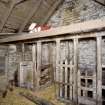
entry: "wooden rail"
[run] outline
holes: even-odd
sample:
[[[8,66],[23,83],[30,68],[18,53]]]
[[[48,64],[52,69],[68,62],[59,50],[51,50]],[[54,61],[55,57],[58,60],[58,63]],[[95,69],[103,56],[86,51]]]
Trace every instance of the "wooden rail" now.
[[[68,25],[69,26],[64,26],[50,29],[50,30],[38,32],[30,34],[28,32],[26,35],[26,33],[15,36],[10,37],[2,39],[0,39],[0,43],[3,44],[1,43],[15,42],[29,40],[45,38],[59,37],[68,35],[69,33],[69,36],[75,34],[85,33],[90,32],[96,32],[104,30],[103,31],[105,30],[105,18],[102,19],[93,20],[89,21],[80,23]]]

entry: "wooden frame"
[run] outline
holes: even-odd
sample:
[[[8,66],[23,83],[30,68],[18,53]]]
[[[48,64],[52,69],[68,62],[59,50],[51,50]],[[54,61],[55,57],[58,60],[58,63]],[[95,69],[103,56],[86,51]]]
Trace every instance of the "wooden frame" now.
[[[41,48],[42,42],[56,42],[56,69],[54,73],[55,81],[55,82],[59,87],[59,92],[57,92],[57,97],[61,97],[63,93],[62,92],[62,87],[65,87],[65,91],[68,85],[72,85],[74,86],[73,89],[74,89],[73,94],[73,99],[77,105],[78,101],[78,94],[81,94],[77,91],[79,90],[78,83],[76,82],[81,82],[77,79],[84,78],[82,75],[81,77],[79,72],[78,74],[78,40],[81,39],[89,39],[94,38],[96,39],[97,53],[97,57],[96,55],[97,61],[97,70],[96,74],[97,73],[96,77],[93,76],[92,79],[90,76],[89,78],[93,80],[96,79],[94,82],[94,83],[98,84],[95,86],[97,87],[92,89],[87,87],[83,87],[81,86],[82,89],[94,92],[95,95],[92,97],[96,97],[94,99],[97,105],[102,105],[102,75],[101,52],[101,44],[102,36],[105,36],[105,19],[101,20],[100,19],[98,20],[94,20],[86,22],[76,24],[64,27],[60,27],[53,29],[41,32],[30,34],[26,34],[18,36],[11,37],[2,39],[0,39],[0,44],[6,44],[15,42],[16,44],[17,42],[24,43],[21,41],[26,41],[27,44],[29,40],[30,42],[28,43],[36,43],[37,57],[37,66],[36,70],[37,74],[37,88],[39,88],[40,75],[41,65]],[[67,64],[66,60],[63,62],[65,62],[64,65],[62,61],[60,61],[61,45],[61,41],[70,41],[68,40],[72,40],[74,45],[73,48],[74,54],[73,58],[74,62],[73,64]],[[65,69],[65,71],[68,69],[66,68],[73,68],[73,70],[71,70],[75,73],[73,74],[74,78],[73,84],[69,83],[66,82],[68,81],[62,81],[62,76],[63,72],[62,74],[59,73],[63,71],[63,66]],[[67,98],[67,94],[64,93],[65,98],[64,96],[63,100],[68,101],[66,98]],[[33,47],[33,55],[35,54],[34,49],[35,51],[35,47]],[[67,76],[67,72],[66,72],[65,73],[65,78],[64,76],[65,80]],[[96,94],[94,90],[95,89],[97,90]],[[30,40],[35,40],[31,42]],[[35,59],[32,60],[35,62]],[[88,77],[85,78],[88,79]],[[85,94],[84,92],[83,94]],[[86,102],[88,102],[87,100]],[[97,83],[96,82],[97,80]],[[95,100],[96,99],[98,100]]]
[[[81,23],[73,24],[68,26],[64,26],[56,28],[53,28],[49,30],[45,31],[37,32],[38,33],[26,34],[21,34],[17,36],[7,37],[9,38],[0,39],[0,43],[2,44],[2,43],[17,42],[21,41],[34,40],[38,40],[43,38],[47,38],[60,37],[65,36],[63,37],[68,36],[76,36],[74,35],[78,36],[77,34],[93,32],[97,32],[101,31],[105,29],[105,19],[96,19],[98,20],[93,20]],[[88,37],[90,37],[93,35],[88,35]]]

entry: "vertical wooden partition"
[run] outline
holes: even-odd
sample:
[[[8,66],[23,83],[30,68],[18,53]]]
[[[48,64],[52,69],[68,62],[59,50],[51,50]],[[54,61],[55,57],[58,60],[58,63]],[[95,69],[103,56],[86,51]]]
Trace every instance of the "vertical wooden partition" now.
[[[56,39],[56,66],[55,79],[58,86],[58,98],[63,101],[75,104],[84,105],[103,105],[102,102],[102,77],[101,58],[101,37],[97,36],[95,37],[90,37],[92,38],[87,37],[83,38],[81,36],[80,40],[78,37],[76,37],[69,39]]]
[[[68,40],[63,40],[57,39],[56,42],[57,42],[56,45],[56,83],[57,83],[59,87],[57,88],[59,88],[58,91],[59,89],[58,97],[63,100],[65,101],[65,100],[69,102],[76,102],[77,104],[77,49],[78,39]]]

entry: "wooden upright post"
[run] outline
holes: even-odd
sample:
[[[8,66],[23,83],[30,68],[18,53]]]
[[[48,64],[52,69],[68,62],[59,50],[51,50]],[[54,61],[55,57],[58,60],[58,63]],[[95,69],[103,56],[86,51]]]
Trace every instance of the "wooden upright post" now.
[[[78,78],[77,80],[78,68],[78,46],[77,48],[78,43],[78,39],[76,37],[74,40],[74,71],[73,69],[74,74],[73,72],[74,76],[73,78],[74,78],[73,91],[73,97],[74,103],[75,101],[77,105],[78,99],[78,89],[77,82]]]
[[[36,86],[37,90],[40,86],[40,77],[41,65],[41,42],[39,40],[37,43],[37,71],[36,75],[37,81]]]
[[[58,38],[56,41],[56,66],[55,79],[57,81],[59,81],[59,66],[58,66],[60,62],[59,63],[60,57],[60,40]]]
[[[32,55],[33,67],[33,86],[35,89],[37,80],[36,76],[37,78],[36,73],[37,75],[36,68],[37,70],[36,65],[36,46],[37,45],[33,44],[32,49]]]
[[[61,73],[59,71],[60,67],[58,66],[60,62],[59,63],[60,59],[60,39],[56,39],[56,69],[54,75],[55,73],[54,78],[54,80],[58,82],[59,81],[60,81],[59,73]],[[59,86],[59,90],[57,91],[56,92],[57,98],[59,98],[60,94],[60,84]]]
[[[23,42],[22,44],[22,61],[26,60],[25,59],[25,46]]]
[[[102,71],[101,58],[101,49],[102,51],[101,46],[101,40],[102,40],[101,36],[98,36],[97,39],[97,105],[102,105]]]

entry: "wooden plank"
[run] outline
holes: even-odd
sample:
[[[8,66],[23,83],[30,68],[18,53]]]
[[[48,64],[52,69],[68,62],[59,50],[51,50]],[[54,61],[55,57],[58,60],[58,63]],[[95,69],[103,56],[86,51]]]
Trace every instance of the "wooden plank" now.
[[[60,59],[60,39],[57,39],[56,42],[56,69],[54,75],[55,75],[54,78],[55,76],[55,81],[60,81],[59,72],[60,67],[58,66]],[[62,93],[60,93],[61,91],[61,86],[59,84],[58,91],[56,91],[56,95],[57,97],[61,96]]]
[[[71,85],[72,84],[71,86],[70,84],[70,96],[70,100],[73,100],[73,69],[74,71],[73,66],[74,68],[73,59],[70,60],[70,65],[73,65],[71,66],[70,67],[70,79],[69,77],[70,81],[70,83]],[[70,45],[72,43],[69,43],[69,49],[70,48],[69,52],[71,53],[72,49],[73,50],[71,46]],[[70,57],[68,58],[72,58],[72,55],[74,54],[69,54]]]
[[[102,48],[101,50],[102,45],[101,47],[102,37],[98,36],[100,37],[97,37],[97,102],[98,104],[96,105],[102,105],[102,71],[101,58],[101,52]]]
[[[55,81],[55,83],[63,85],[69,85],[71,86],[74,85],[66,82],[63,82]]]
[[[57,66],[64,67],[69,67],[73,68],[75,66],[71,64],[70,65],[64,64],[60,64]]]
[[[64,0],[57,0],[57,2],[56,0],[54,4],[53,2],[53,6],[52,4],[51,9],[49,9],[49,11],[47,15],[46,17],[45,15],[45,17],[41,23],[44,24],[46,23],[55,11],[56,9]]]
[[[77,97],[78,93],[78,84],[77,86],[78,80],[77,76],[78,72],[78,39],[76,37],[74,40],[74,64],[73,75],[74,73],[73,78],[74,82],[73,93],[73,98],[74,102],[76,102],[77,104],[78,100],[78,95]]]
[[[39,42],[41,41],[37,42],[37,74],[35,75],[37,75],[36,79],[37,77],[36,88],[39,89],[40,85],[39,81],[40,83],[40,77],[41,65],[41,48],[42,50],[41,46],[41,42]]]
[[[22,43],[22,61],[26,60],[25,59],[25,45],[26,44]]]
[[[52,28],[49,30],[39,32],[27,34],[23,33],[25,34],[20,34],[20,35],[7,38],[2,39],[2,41],[0,38],[0,43],[3,43],[16,41],[20,41],[32,39],[45,38],[51,38],[57,36],[64,36],[64,34],[68,35],[69,34],[74,34],[72,35],[76,34],[81,33],[87,32],[85,33],[94,31],[98,32],[96,31],[100,31],[104,29],[105,29],[105,19],[96,19],[98,20],[93,20],[85,22],[74,24],[68,26],[64,26],[55,28]]]
[[[34,43],[32,46],[32,55],[33,67],[33,87],[35,88],[36,87],[37,77],[37,73],[36,69],[37,71],[36,64],[36,45]]]
[[[78,76],[77,74],[78,78],[77,76],[78,80],[78,101],[79,103],[79,99],[81,95],[81,80],[80,82],[81,76],[80,78],[81,74],[79,69],[78,71]]]
[[[37,11],[39,8],[41,4],[41,1],[43,0],[40,0],[36,2],[38,3],[34,5],[37,5],[35,6],[34,6],[25,20],[21,26],[19,30],[19,33],[21,33],[24,29],[27,24],[32,17]]]
[[[56,41],[56,69],[55,80],[58,81],[59,81],[59,80],[58,74],[59,76],[58,72],[59,74],[58,70],[59,72],[59,67],[58,67],[60,59],[60,40],[58,38]]]

